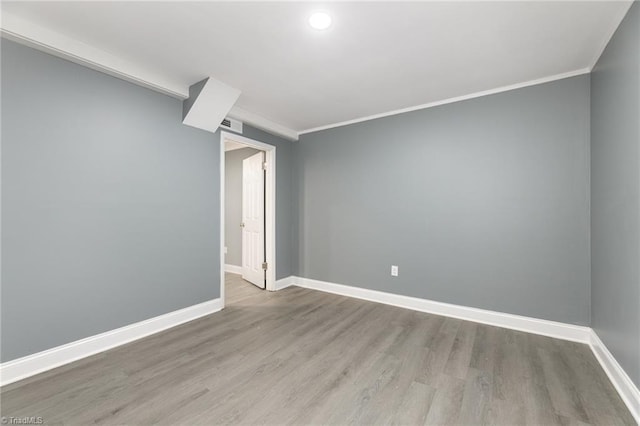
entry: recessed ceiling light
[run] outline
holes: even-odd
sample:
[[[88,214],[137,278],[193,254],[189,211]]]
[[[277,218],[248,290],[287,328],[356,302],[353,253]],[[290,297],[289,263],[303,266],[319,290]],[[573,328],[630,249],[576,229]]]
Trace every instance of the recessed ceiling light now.
[[[312,28],[319,30],[324,30],[330,27],[332,21],[331,16],[326,12],[322,11],[318,11],[311,14],[309,18],[309,23]]]

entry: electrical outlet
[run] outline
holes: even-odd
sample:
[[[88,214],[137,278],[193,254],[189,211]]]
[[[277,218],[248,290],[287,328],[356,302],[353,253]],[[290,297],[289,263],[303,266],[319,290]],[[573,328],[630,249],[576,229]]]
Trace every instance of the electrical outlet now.
[[[391,276],[398,276],[399,270],[397,265],[392,265],[391,268]]]
[[[224,248],[224,254],[227,254],[228,250],[226,246]]]

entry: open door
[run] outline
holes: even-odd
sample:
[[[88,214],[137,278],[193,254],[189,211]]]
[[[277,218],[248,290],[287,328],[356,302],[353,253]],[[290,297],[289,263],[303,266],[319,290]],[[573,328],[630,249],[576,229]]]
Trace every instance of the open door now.
[[[241,223],[242,231],[242,278],[261,288],[265,289],[265,271],[262,266],[265,261],[265,175],[263,166],[264,162],[264,152],[260,152],[243,160],[242,181],[242,219]]]

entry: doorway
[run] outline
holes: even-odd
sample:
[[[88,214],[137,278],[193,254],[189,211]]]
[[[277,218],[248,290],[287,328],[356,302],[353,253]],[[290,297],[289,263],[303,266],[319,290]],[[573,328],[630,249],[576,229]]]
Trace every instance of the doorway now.
[[[220,257],[221,279],[220,296],[224,308],[225,302],[225,272],[241,274],[245,280],[258,287],[275,292],[275,161],[276,147],[238,135],[222,131],[221,135],[220,148],[221,165],[220,186],[221,221],[220,232],[221,238]],[[228,174],[230,179],[243,181],[227,183]],[[229,175],[227,171],[227,159],[229,159]],[[231,195],[231,191],[239,192]],[[228,185],[233,184],[233,189]]]
[[[265,156],[263,151],[254,152],[253,148],[248,147],[237,151],[242,153],[241,160],[241,176],[240,231],[240,255],[241,275],[243,279],[262,289],[266,289],[265,251],[265,205],[264,201],[265,189]],[[227,223],[225,228],[225,239],[227,246],[227,256],[226,265],[229,261],[230,227],[228,221],[230,208],[229,204],[230,194],[227,193],[226,200]],[[229,158],[234,154],[229,151],[229,145],[227,141],[226,152],[226,189],[229,190]]]

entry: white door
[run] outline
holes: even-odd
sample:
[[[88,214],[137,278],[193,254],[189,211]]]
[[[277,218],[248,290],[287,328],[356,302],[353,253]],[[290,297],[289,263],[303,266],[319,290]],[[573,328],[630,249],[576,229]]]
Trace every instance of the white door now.
[[[243,160],[242,201],[242,278],[261,288],[265,288],[265,272],[262,267],[265,257],[264,214],[264,153],[260,152]]]

